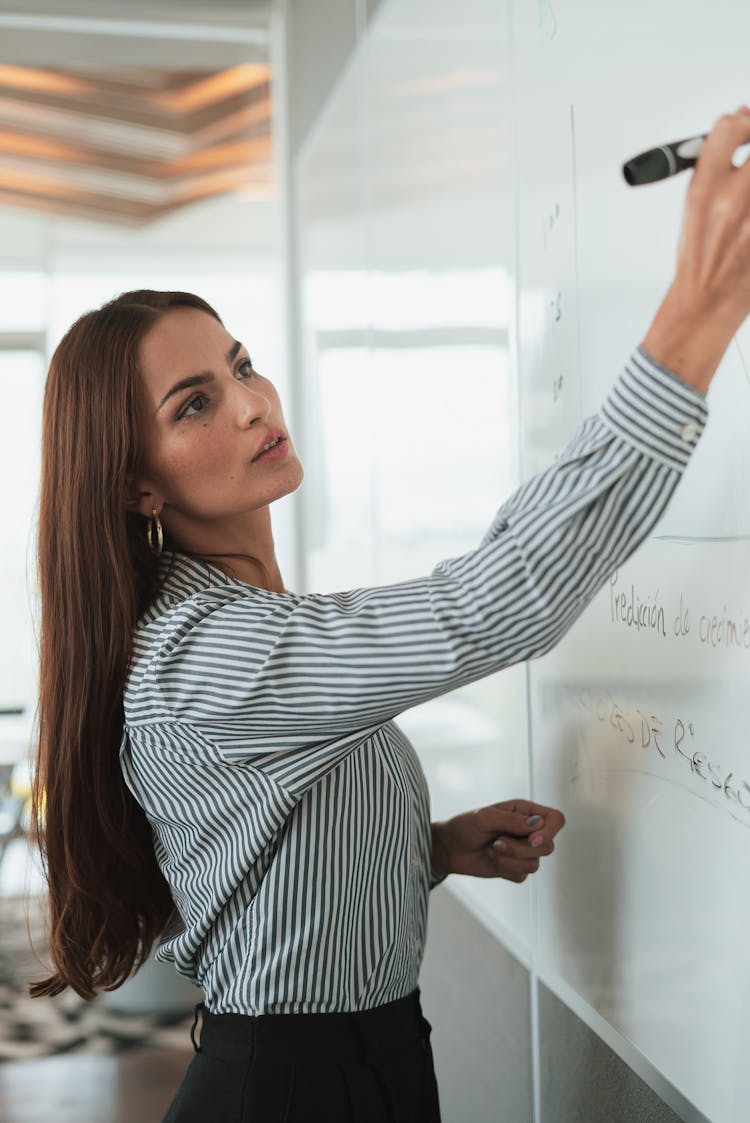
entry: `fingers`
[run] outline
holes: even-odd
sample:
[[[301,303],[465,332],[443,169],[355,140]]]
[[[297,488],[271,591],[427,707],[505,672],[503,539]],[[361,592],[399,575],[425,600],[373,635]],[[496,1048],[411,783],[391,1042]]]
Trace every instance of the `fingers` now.
[[[750,142],[750,108],[744,105],[736,113],[723,115],[716,123],[704,143],[695,171],[693,179],[698,185],[710,179],[714,181],[735,171],[732,161],[734,154],[739,147]]]
[[[476,826],[488,835],[501,833],[522,836],[527,836],[542,825],[542,815],[532,803],[522,800],[512,800],[483,807],[475,811]]]
[[[512,836],[529,841],[529,845],[539,849],[539,853],[552,853],[551,849],[546,849],[564,825],[565,818],[562,812],[557,809],[519,799],[490,805],[479,809],[474,813],[477,827],[489,836],[502,837],[508,844],[506,849],[510,848]]]
[[[542,816],[543,822],[543,827],[538,828],[538,833],[542,834],[545,840],[551,841],[565,825],[565,817],[562,811],[554,808],[537,806],[537,811]]]
[[[540,861],[537,857],[525,859],[505,856],[496,854],[492,859],[486,876],[499,877],[519,884],[525,881],[529,875],[535,873],[539,869]]]
[[[519,883],[538,870],[541,858],[554,852],[554,838],[566,821],[563,813],[557,809],[525,800],[517,799],[489,805],[478,809],[472,814],[473,830],[487,838],[483,858],[474,866],[478,876],[499,877]]]
[[[500,856],[526,860],[547,856],[554,852],[555,846],[553,841],[539,834],[531,837],[527,840],[522,840],[513,836],[503,835],[498,836],[493,842],[489,844],[489,849]]]

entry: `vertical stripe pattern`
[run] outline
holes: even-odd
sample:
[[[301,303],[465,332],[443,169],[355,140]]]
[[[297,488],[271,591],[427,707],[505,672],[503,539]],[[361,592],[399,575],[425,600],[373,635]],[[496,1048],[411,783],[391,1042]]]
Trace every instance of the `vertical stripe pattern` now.
[[[554,466],[524,484],[500,509],[478,549],[438,565],[428,578],[322,596],[279,594],[251,587],[202,562],[177,555],[166,558],[160,594],[136,629],[125,703],[121,764],[125,780],[149,816],[158,860],[172,891],[177,910],[158,954],[203,987],[210,1011],[247,1013],[361,1011],[402,997],[414,990],[423,953],[431,879],[429,797],[415,751],[393,720],[403,710],[551,648],[609,576],[651,532],[673,492],[707,418],[704,398],[636,350],[599,414],[585,421]]]

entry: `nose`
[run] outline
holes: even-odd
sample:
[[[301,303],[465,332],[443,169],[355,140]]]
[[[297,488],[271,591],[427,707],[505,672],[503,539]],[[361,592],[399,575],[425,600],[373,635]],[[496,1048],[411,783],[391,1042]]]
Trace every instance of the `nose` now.
[[[239,427],[248,428],[259,422],[263,423],[267,422],[271,412],[272,404],[269,398],[257,389],[247,384],[237,383],[235,392],[236,396],[236,414]]]

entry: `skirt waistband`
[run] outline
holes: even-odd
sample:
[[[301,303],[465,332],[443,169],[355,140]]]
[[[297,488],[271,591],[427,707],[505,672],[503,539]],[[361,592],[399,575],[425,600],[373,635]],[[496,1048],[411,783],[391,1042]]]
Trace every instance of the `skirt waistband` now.
[[[422,1014],[418,989],[404,998],[363,1011],[301,1014],[266,1014],[255,1016],[236,1014],[210,1014],[201,1003],[197,1006],[191,1036],[196,1052],[220,1059],[248,1063],[253,1060],[290,1063],[354,1061],[378,1054],[392,1054],[415,1048],[427,1049],[431,1027]],[[202,1021],[198,1040],[195,1033],[199,1017]]]

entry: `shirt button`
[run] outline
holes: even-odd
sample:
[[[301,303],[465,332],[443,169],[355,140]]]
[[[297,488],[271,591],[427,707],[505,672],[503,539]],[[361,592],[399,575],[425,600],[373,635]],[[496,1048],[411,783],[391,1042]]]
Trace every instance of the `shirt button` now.
[[[699,427],[694,421],[690,421],[684,424],[680,432],[680,435],[683,440],[688,443],[695,443],[699,434]]]
[[[411,868],[414,873],[419,871],[421,867],[421,863],[419,857],[416,855],[414,855],[411,860]]]

